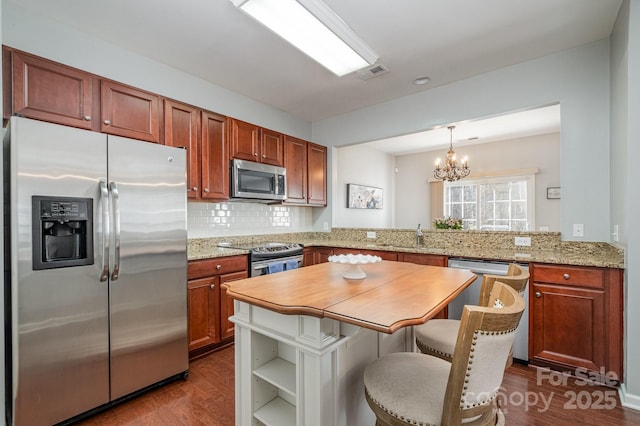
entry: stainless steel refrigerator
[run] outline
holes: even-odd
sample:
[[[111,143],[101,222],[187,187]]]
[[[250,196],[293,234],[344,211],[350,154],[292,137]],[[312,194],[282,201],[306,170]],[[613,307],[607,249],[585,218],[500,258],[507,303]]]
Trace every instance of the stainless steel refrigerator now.
[[[12,117],[4,139],[5,219],[5,257],[6,399],[8,422],[18,425],[50,425],[80,415],[163,381],[186,376],[188,367],[186,285],[187,260],[185,150],[16,117]]]

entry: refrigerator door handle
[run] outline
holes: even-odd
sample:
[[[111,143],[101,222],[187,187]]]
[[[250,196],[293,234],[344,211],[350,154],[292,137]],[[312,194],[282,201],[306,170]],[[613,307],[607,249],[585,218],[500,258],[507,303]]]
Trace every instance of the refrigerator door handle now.
[[[119,197],[119,193],[117,185],[115,182],[110,182],[109,187],[112,196],[113,204],[113,211],[114,215],[113,220],[114,248],[114,258],[113,269],[111,275],[111,280],[114,281],[118,279],[120,267],[120,218]]]
[[[100,198],[102,210],[102,245],[101,266],[101,270],[99,280],[101,282],[107,281],[109,274],[109,262],[110,240],[109,196],[109,194],[106,181],[99,181],[100,194]]]

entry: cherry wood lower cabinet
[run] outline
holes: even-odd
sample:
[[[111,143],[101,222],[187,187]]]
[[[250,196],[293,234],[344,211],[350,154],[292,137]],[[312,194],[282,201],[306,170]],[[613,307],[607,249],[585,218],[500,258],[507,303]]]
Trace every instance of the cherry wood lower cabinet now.
[[[602,377],[603,374],[615,374],[618,378],[622,378],[623,356],[622,340],[623,336],[623,271],[619,269],[539,264],[529,264],[530,277],[529,312],[530,317],[529,354],[531,363],[574,373],[593,374],[600,382],[612,376]]]
[[[368,254],[378,256],[385,260],[407,262],[425,265],[438,266],[446,267],[448,262],[447,256],[443,255],[412,253],[405,253],[381,250],[361,249],[330,247],[305,247],[304,252],[305,259],[304,266],[309,266],[314,264],[328,262],[328,257],[332,255],[349,254]]]
[[[231,343],[234,331],[233,324],[228,319],[233,313],[233,300],[226,296],[226,292],[220,288],[222,283],[248,278],[248,257],[244,255],[198,260],[188,262],[188,318],[189,350],[190,358],[193,359],[221,346]]]
[[[397,255],[395,252],[374,250],[369,250],[345,248],[323,247],[306,247],[304,253],[304,266],[308,266],[316,264],[328,262],[328,257],[333,255],[350,254],[368,254],[378,256],[384,260],[397,261]]]
[[[448,257],[443,255],[426,254],[412,253],[398,253],[398,261],[418,264],[425,265],[447,267],[448,265]]]
[[[446,267],[448,266],[448,257],[443,255],[424,254],[416,253],[398,253],[397,255],[398,259],[397,260],[401,262],[406,262],[424,265]],[[432,318],[437,319],[448,319],[448,304],[437,314]]]

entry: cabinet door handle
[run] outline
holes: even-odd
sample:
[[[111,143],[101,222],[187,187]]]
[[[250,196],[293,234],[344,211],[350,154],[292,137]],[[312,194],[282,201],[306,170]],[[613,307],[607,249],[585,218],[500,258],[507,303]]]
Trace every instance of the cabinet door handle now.
[[[566,274],[563,274],[563,278],[566,280],[569,280],[570,279],[570,275],[568,273],[564,273]]]
[[[257,152],[255,152],[254,155],[256,158],[258,156]]]
[[[198,189],[197,185],[196,187],[195,185],[192,189],[193,191],[197,191]]]
[[[266,154],[264,154],[263,153],[262,158],[266,158]]]
[[[215,284],[211,284],[210,287],[211,289],[215,289]]]
[[[209,191],[208,187],[207,189],[206,187],[204,190],[205,193],[208,193]]]
[[[221,268],[221,265],[217,265],[216,268],[218,270],[222,269]]]
[[[88,115],[83,118],[87,121],[90,121],[91,120],[91,116]]]
[[[535,292],[535,296],[536,298],[540,298],[542,296],[541,292]]]
[[[104,124],[106,125],[110,125],[111,124],[110,120],[104,120]]]

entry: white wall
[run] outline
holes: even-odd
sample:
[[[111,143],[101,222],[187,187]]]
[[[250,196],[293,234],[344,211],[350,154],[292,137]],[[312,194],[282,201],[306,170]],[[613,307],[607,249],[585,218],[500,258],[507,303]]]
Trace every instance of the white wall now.
[[[627,252],[626,288],[627,292],[625,309],[627,313],[626,366],[626,374],[625,381],[627,393],[626,403],[632,403],[635,408],[640,410],[640,367],[637,362],[640,358],[640,333],[637,326],[640,322],[640,228],[636,222],[640,215],[640,192],[636,184],[640,181],[640,169],[637,165],[640,158],[640,119],[640,53],[640,0],[631,0],[630,6],[628,57],[628,126],[627,141],[628,151],[627,162],[628,166],[626,184],[626,194],[627,204],[626,208]]]
[[[572,240],[572,223],[584,223],[586,241],[609,241],[610,208],[609,191],[609,43],[607,39],[484,74],[475,77],[313,123],[312,139],[319,143],[330,146],[342,146],[426,130],[436,126],[464,120],[485,117],[557,103],[562,104],[561,131],[562,146],[561,183],[563,192],[561,228],[564,240]]]
[[[350,146],[337,149],[337,167],[336,178],[333,182],[336,202],[332,207],[333,219],[333,226],[340,227],[375,228],[394,228],[394,201],[396,192],[393,175],[393,168],[394,160],[393,156],[377,150],[362,146]],[[383,202],[383,209],[347,209],[347,183],[352,183],[382,188]]]
[[[5,419],[5,385],[5,373],[4,369],[5,361],[5,355],[6,345],[2,344],[2,348],[0,351],[0,381],[1,385],[0,392],[0,419]],[[0,247],[0,271],[2,271],[3,277],[3,288],[0,288],[0,318],[4,318],[4,287],[5,283],[4,266],[4,224],[0,228],[0,238],[3,242],[3,243]],[[4,188],[3,167],[3,150],[0,146],[0,188]],[[0,342],[4,342],[5,336],[4,326],[0,332]],[[3,99],[2,86],[3,88],[1,72],[0,75],[0,99]],[[4,212],[3,195],[0,199],[0,211]],[[2,31],[2,26],[0,23],[0,46],[3,42]],[[0,117],[3,117],[3,102],[0,102]],[[2,141],[4,134],[4,129],[0,131],[0,141]],[[2,2],[0,2],[0,17],[2,17]]]
[[[471,173],[469,178],[494,175],[515,170],[538,168],[540,172],[536,175],[535,216],[535,225],[537,230],[541,226],[546,226],[551,231],[560,231],[561,208],[562,200],[546,200],[546,188],[550,186],[560,186],[560,133],[547,134],[483,144],[463,143],[453,145],[459,159],[468,156]],[[433,170],[437,158],[443,159],[447,148],[440,150],[400,156],[396,157],[396,210],[396,226],[400,228],[414,228],[418,222],[428,229],[434,218],[429,217],[429,187],[428,182],[433,176]]]
[[[640,357],[640,332],[637,326],[640,320],[640,228],[635,226],[636,218],[640,217],[640,194],[633,183],[640,181],[640,171],[636,165],[640,156],[640,147],[637,142],[640,137],[640,124],[638,120],[640,113],[640,0],[624,0],[611,39],[612,110],[611,123],[611,168],[612,172],[611,195],[612,225],[618,224],[620,229],[620,243],[625,249],[625,311],[624,366],[625,376],[621,388],[620,397],[622,404],[640,410],[640,368],[637,362]]]

